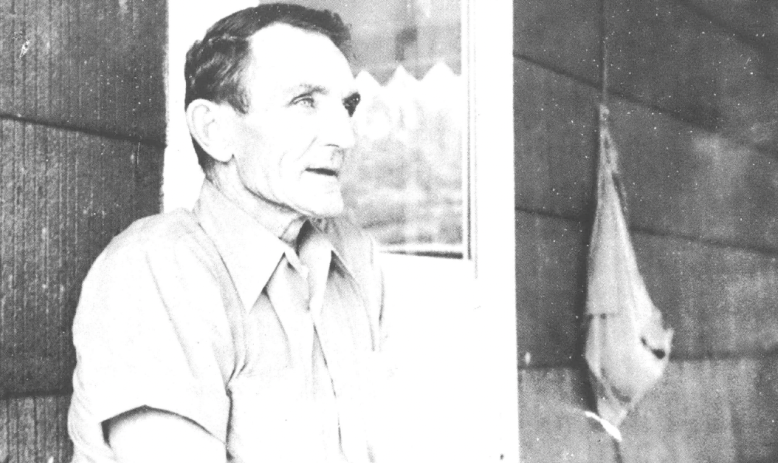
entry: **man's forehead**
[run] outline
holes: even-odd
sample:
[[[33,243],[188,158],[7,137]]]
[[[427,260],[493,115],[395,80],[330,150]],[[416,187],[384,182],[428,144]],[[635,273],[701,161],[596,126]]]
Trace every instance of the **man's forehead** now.
[[[347,59],[328,37],[320,33],[303,29],[283,23],[276,23],[260,30],[251,37],[251,62],[247,76],[251,85],[271,85],[277,88],[282,87],[290,90],[302,86],[310,86],[338,92],[350,92],[354,90],[355,82]]]

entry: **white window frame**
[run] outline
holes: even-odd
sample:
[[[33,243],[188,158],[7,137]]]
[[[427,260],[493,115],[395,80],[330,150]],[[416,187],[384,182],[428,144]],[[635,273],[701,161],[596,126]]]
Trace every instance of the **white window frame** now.
[[[460,390],[471,392],[461,400],[479,401],[479,409],[473,417],[489,429],[486,433],[471,433],[466,438],[477,441],[475,452],[479,461],[519,462],[519,432],[515,249],[515,199],[513,101],[513,15],[511,2],[482,2],[463,0],[463,74],[468,78],[468,118],[466,138],[467,167],[464,171],[468,203],[464,259],[390,255],[383,260],[389,274],[403,275],[406,282],[423,281],[425,288],[431,291],[454,291],[457,297],[465,296],[461,307],[450,311],[461,317],[462,309],[476,312],[464,315],[485,326],[466,334],[473,345],[473,355],[489,365],[478,369],[478,374],[487,376]],[[462,294],[460,286],[471,286],[475,288],[474,300]],[[404,307],[404,310],[431,311],[428,307]],[[438,314],[450,309],[443,307],[436,309]]]
[[[519,462],[518,366],[517,355],[515,206],[513,76],[513,3],[508,1],[487,2],[471,0],[466,2],[464,33],[469,76],[469,151],[471,155],[471,242],[476,284],[480,306],[491,327],[494,371],[497,388],[494,392],[494,422],[501,461]]]

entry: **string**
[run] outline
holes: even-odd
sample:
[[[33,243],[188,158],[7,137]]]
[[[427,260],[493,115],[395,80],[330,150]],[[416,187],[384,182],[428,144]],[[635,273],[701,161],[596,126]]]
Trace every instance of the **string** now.
[[[601,0],[600,9],[601,63],[600,69],[601,79],[601,90],[599,110],[600,140],[600,156],[605,156],[604,162],[612,167],[615,167],[615,162],[611,137],[609,133],[609,117],[608,100],[609,96],[608,85],[608,69],[609,65],[608,46],[607,9],[606,0]]]
[[[601,65],[601,92],[598,116],[599,120],[599,149],[598,153],[600,170],[604,168],[612,179],[622,207],[622,213],[627,216],[626,192],[621,180],[618,167],[618,155],[610,131],[610,113],[608,105],[609,94],[608,87],[609,62],[608,49],[608,41],[607,12],[606,0],[601,0],[600,7]],[[599,172],[598,177],[598,191],[602,188],[600,175],[604,172]]]
[[[608,42],[607,15],[606,0],[601,0],[600,23],[601,47],[601,83],[602,87],[601,92],[601,102],[606,108],[608,105],[608,66],[609,62],[608,57]]]

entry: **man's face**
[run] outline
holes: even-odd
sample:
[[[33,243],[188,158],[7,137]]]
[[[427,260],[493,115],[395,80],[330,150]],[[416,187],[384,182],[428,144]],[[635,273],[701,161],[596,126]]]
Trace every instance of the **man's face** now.
[[[274,24],[257,32],[251,39],[251,56],[243,75],[243,86],[247,93],[248,113],[232,112],[230,132],[232,151],[243,187],[257,197],[287,208],[307,217],[330,217],[342,213],[343,203],[339,178],[346,152],[354,145],[354,134],[350,117],[358,100],[354,79],[346,58],[326,36],[283,24]]]

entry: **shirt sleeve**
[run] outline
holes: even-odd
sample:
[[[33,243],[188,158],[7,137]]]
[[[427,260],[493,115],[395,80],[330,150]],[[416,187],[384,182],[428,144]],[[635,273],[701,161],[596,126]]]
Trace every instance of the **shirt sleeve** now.
[[[77,352],[77,366],[74,378],[74,392],[90,419],[98,424],[119,414],[143,406],[169,411],[193,421],[224,443],[226,438],[229,403],[225,385],[234,366],[235,352],[218,279],[202,254],[184,241],[146,244],[139,241],[109,247],[93,266],[84,284],[74,324],[74,342]]]

